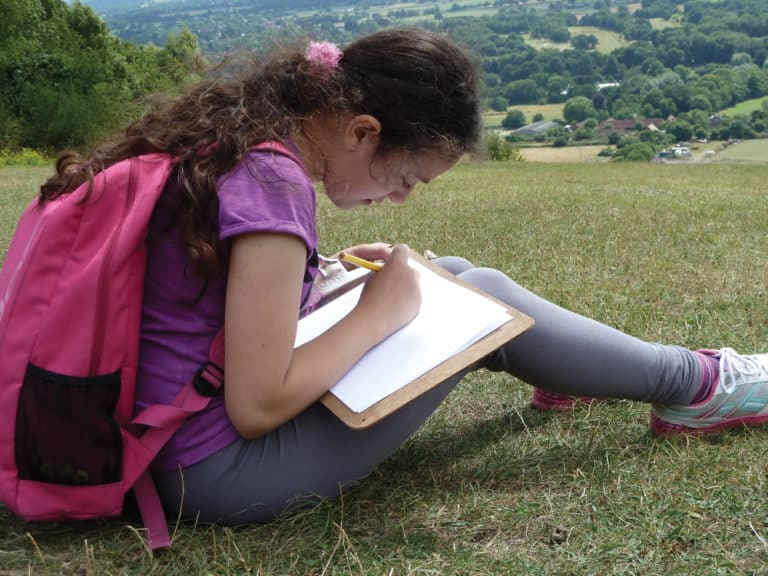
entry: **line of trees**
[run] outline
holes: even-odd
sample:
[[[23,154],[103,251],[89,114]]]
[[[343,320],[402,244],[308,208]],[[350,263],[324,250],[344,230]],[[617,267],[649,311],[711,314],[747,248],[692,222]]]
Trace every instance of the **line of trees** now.
[[[0,0],[0,145],[0,150],[27,147],[50,152],[67,147],[80,147],[102,138],[143,111],[146,103],[141,100],[149,94],[174,91],[187,82],[197,79],[205,64],[199,51],[196,37],[186,30],[170,37],[164,48],[137,45],[117,38],[91,8],[77,2],[70,6],[62,0]]]

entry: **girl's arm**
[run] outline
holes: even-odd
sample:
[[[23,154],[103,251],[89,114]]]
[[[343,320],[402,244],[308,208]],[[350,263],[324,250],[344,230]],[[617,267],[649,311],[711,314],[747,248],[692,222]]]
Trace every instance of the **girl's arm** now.
[[[311,405],[342,377],[365,352],[412,319],[421,303],[417,273],[407,262],[407,248],[399,245],[393,249],[385,267],[367,282],[358,304],[353,311],[327,332],[294,350],[307,247],[299,238],[286,234],[256,233],[234,237],[227,286],[225,321],[225,367],[226,373],[225,398],[227,413],[239,433],[246,438],[256,438],[276,428]]]

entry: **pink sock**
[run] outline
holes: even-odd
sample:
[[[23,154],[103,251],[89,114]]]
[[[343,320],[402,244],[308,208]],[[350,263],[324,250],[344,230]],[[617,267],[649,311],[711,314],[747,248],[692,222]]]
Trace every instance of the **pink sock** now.
[[[719,355],[715,356],[712,352],[697,351],[696,354],[702,369],[702,376],[699,388],[691,404],[697,404],[709,398],[711,392],[717,384],[719,379]]]

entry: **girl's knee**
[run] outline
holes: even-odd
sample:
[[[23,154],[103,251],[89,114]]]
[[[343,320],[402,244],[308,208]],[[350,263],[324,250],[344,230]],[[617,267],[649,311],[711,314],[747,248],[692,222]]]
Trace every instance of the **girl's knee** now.
[[[466,270],[459,275],[461,279],[482,290],[493,294],[497,292],[499,287],[507,284],[512,280],[501,271],[491,268],[483,267],[479,267]]]
[[[432,262],[449,272],[455,275],[458,275],[474,268],[473,264],[465,258],[456,256],[443,256],[432,260]]]

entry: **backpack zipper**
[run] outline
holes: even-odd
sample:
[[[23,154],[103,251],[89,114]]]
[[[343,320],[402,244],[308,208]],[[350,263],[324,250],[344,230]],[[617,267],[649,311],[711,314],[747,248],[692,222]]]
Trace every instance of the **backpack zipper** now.
[[[122,216],[115,230],[110,238],[102,265],[100,269],[96,304],[96,322],[94,330],[95,339],[93,345],[89,373],[92,377],[96,374],[103,352],[109,307],[109,296],[111,289],[111,266],[115,245],[120,237],[127,216],[134,202],[136,193],[135,158],[130,158],[130,166],[128,188]]]

